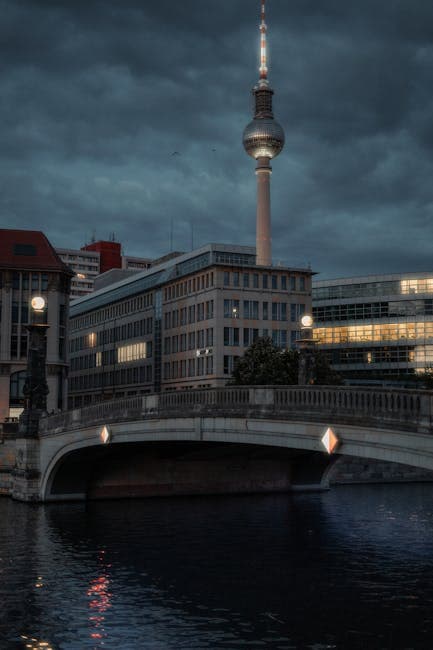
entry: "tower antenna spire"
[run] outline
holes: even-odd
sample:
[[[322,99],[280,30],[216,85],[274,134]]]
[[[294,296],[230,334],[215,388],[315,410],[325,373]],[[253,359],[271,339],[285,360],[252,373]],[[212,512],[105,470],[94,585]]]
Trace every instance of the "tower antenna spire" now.
[[[265,17],[265,0],[261,0],[261,18],[260,29],[261,39],[260,46],[260,79],[267,79],[268,68],[267,67],[267,43],[266,39],[267,31],[267,27]]]

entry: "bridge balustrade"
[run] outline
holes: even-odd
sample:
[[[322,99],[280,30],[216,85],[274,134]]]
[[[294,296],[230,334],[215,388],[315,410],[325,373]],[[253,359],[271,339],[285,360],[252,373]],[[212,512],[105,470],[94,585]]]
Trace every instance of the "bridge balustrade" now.
[[[352,424],[374,424],[381,427],[403,428],[407,430],[432,430],[432,416],[433,396],[429,391],[325,386],[285,386],[271,387],[249,386],[232,386],[226,387],[150,394],[107,401],[45,417],[40,421],[40,435],[50,435],[64,431],[89,425],[149,418],[211,416],[244,417],[261,417],[307,421],[322,421]]]

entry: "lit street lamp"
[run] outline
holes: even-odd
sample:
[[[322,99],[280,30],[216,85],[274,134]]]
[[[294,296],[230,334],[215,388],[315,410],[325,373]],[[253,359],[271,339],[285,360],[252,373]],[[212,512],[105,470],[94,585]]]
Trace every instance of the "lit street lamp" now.
[[[298,385],[314,384],[315,380],[315,359],[314,354],[315,346],[315,342],[313,338],[313,319],[311,315],[305,314],[301,319],[301,338],[296,341],[299,348]]]
[[[46,379],[46,334],[49,327],[46,323],[46,300],[40,296],[34,296],[31,301],[31,309],[30,324],[26,326],[29,333],[29,339],[26,380],[23,388],[24,400],[24,410],[20,417],[19,430],[25,437],[34,437],[38,435],[40,417],[46,412],[47,404],[47,395],[49,391]]]

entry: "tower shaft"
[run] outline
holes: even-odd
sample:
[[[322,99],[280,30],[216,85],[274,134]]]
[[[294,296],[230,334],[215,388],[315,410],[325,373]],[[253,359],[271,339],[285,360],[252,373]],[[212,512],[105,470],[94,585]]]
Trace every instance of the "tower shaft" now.
[[[270,266],[272,263],[271,219],[270,198],[270,179],[272,170],[269,162],[269,158],[259,158],[257,161],[256,171],[257,183],[257,205],[256,228],[256,265]]]

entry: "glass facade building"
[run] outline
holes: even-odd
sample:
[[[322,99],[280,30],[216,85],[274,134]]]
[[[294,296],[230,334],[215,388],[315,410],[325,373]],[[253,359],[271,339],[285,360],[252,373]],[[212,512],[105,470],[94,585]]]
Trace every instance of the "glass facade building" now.
[[[348,379],[390,379],[394,377],[402,379],[420,375],[433,367],[433,273],[408,273],[317,281],[313,282],[313,295],[314,336],[319,347],[326,352],[333,367]]]

